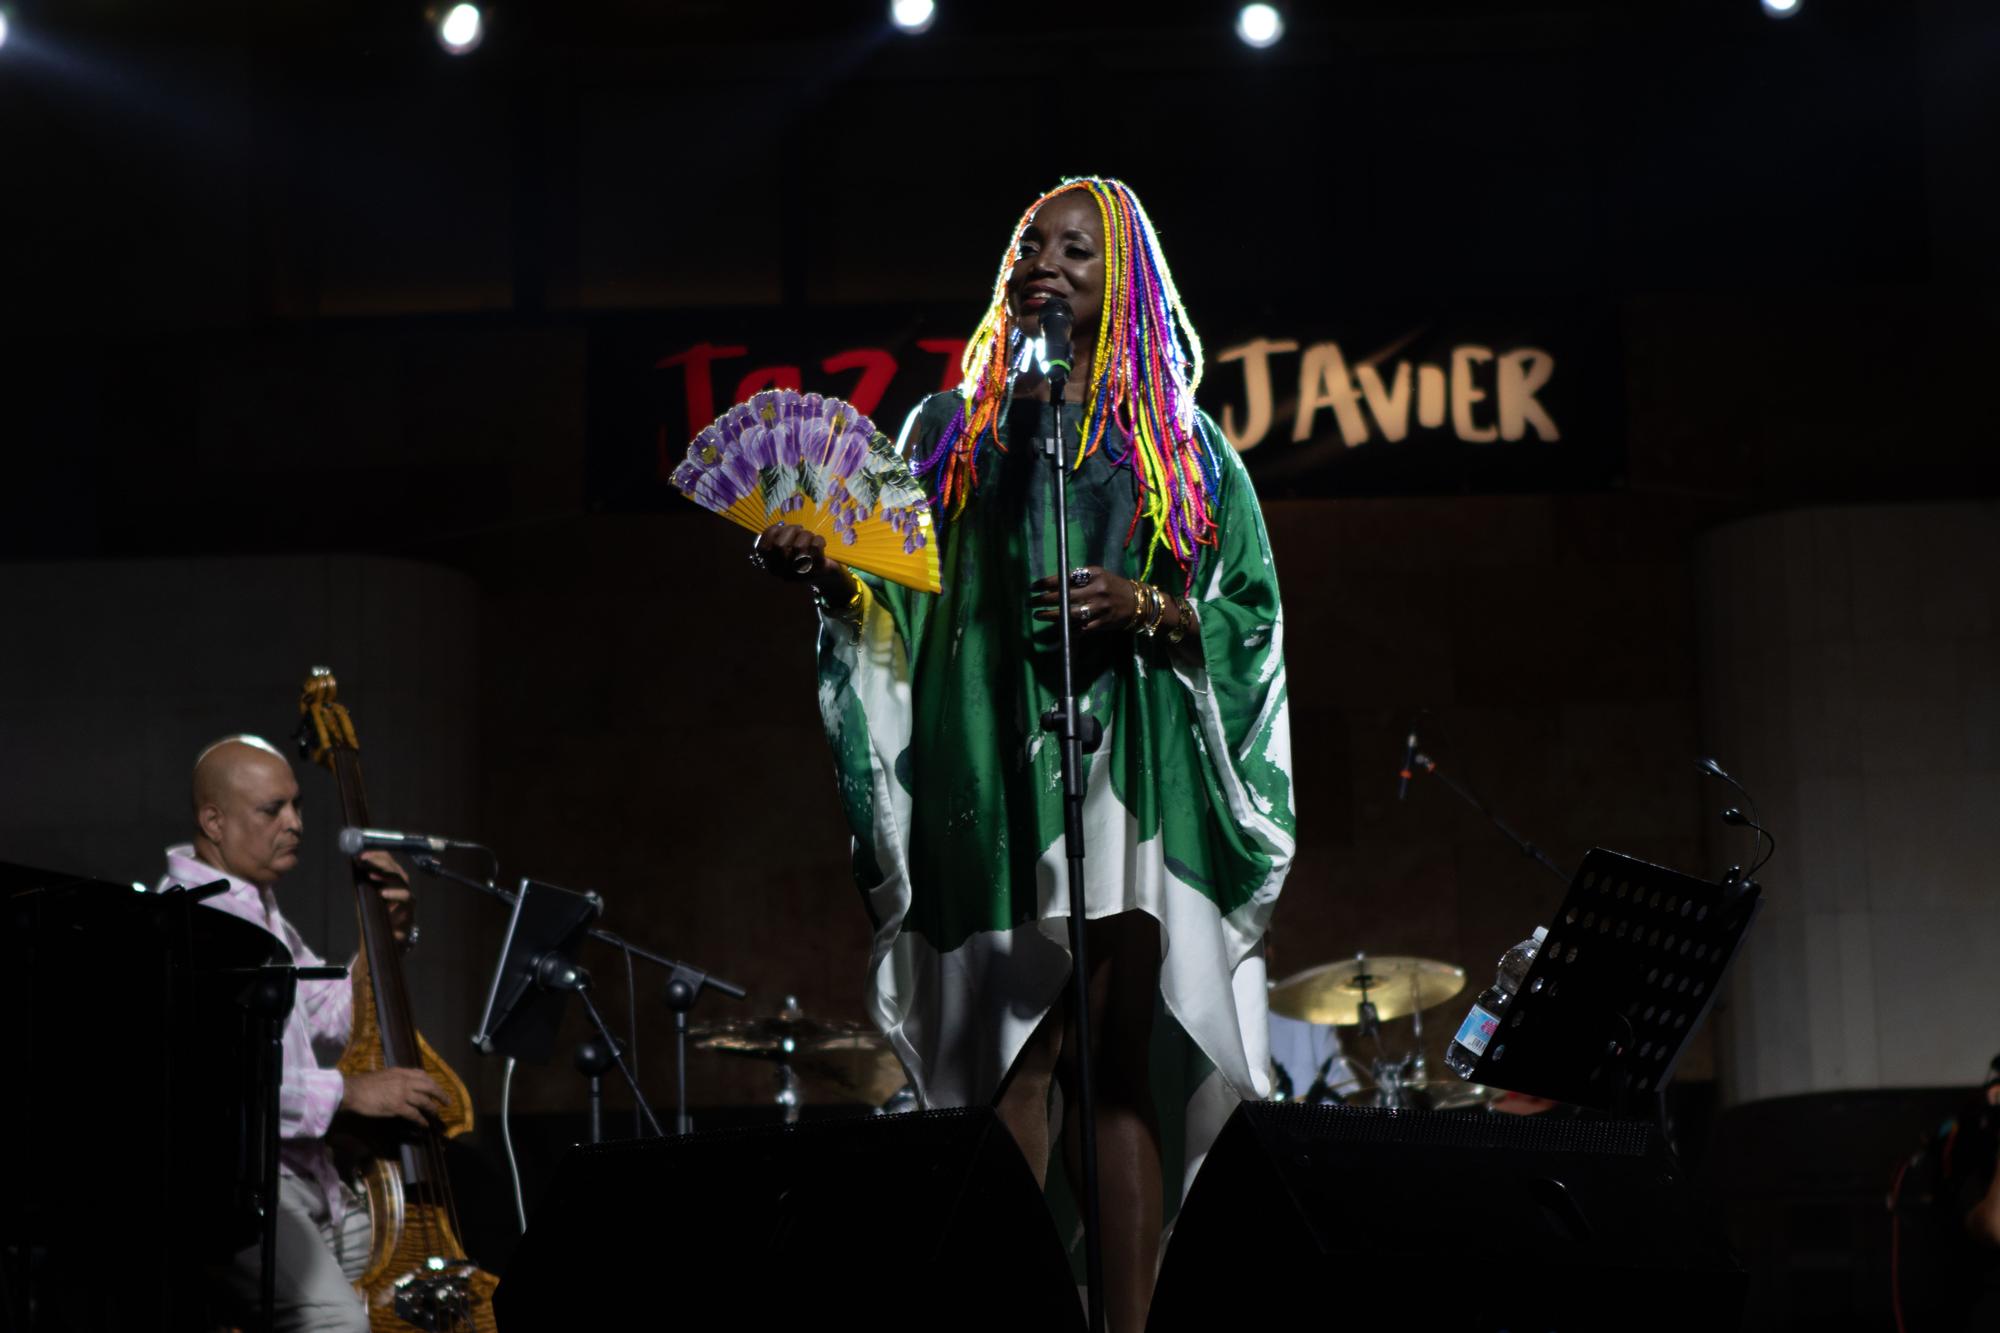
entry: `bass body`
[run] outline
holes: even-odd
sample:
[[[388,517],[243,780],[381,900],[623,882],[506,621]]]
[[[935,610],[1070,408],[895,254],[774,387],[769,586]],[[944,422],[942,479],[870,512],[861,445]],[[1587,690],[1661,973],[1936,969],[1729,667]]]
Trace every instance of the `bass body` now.
[[[350,1038],[337,1067],[346,1075],[396,1068],[422,1068],[444,1092],[447,1105],[425,1130],[371,1144],[359,1176],[373,1230],[368,1265],[355,1286],[367,1304],[371,1333],[406,1333],[432,1329],[445,1333],[497,1333],[491,1298],[499,1280],[466,1259],[456,1206],[445,1165],[444,1143],[474,1127],[474,1114],[466,1084],[416,1031],[400,956],[386,906],[372,881],[357,868],[355,879],[361,948],[351,973],[353,1022]],[[370,825],[355,729],[329,670],[314,667],[301,698],[300,750],[304,757],[333,771],[348,827]]]

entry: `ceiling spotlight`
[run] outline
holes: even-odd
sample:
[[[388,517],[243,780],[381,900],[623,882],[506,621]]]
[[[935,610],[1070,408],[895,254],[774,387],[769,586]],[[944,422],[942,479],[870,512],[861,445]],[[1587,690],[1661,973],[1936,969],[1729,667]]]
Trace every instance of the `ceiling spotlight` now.
[[[892,0],[890,11],[892,22],[901,31],[911,34],[921,34],[931,27],[937,14],[934,0]]]
[[[477,5],[470,3],[457,3],[439,8],[435,22],[437,41],[447,53],[455,56],[468,54],[480,45],[484,36],[484,21],[482,12]]]
[[[1780,19],[1794,16],[1800,8],[1800,0],[1761,0],[1762,7],[1767,16]]]
[[[1284,26],[1282,17],[1272,5],[1264,3],[1245,4],[1239,11],[1236,23],[1236,32],[1240,40],[1251,47],[1260,49],[1272,46],[1283,36]]]

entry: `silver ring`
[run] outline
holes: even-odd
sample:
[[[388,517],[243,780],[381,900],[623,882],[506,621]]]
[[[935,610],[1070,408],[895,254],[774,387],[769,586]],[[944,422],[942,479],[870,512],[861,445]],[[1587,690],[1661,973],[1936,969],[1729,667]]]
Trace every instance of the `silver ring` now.
[[[406,935],[402,948],[406,952],[415,948],[420,938],[420,925],[412,923]]]
[[[1088,584],[1091,576],[1090,571],[1087,567],[1075,567],[1070,572],[1069,576],[1072,587],[1082,587]]]
[[[810,554],[801,554],[794,557],[792,567],[794,573],[803,575],[811,572],[814,565],[814,557]]]
[[[1087,625],[1091,619],[1092,613],[1091,609],[1085,605],[1079,605],[1074,608],[1075,614],[1080,623]]]

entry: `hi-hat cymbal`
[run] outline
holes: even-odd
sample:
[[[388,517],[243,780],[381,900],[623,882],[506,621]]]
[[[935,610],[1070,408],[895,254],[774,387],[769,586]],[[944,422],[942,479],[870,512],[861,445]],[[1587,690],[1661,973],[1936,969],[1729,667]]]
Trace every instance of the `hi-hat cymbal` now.
[[[1457,994],[1465,985],[1464,969],[1445,963],[1413,957],[1358,955],[1354,958],[1313,967],[1276,983],[1268,993],[1271,1011],[1317,1025],[1349,1026],[1361,1022],[1360,1007],[1364,999],[1372,1002],[1380,1020],[1397,1018],[1437,1005]]]

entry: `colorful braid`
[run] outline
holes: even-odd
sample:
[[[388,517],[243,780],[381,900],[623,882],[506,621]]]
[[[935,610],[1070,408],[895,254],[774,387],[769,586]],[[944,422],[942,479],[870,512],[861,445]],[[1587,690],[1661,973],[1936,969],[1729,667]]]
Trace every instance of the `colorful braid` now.
[[[1196,423],[1194,393],[1203,373],[1203,352],[1143,207],[1127,186],[1113,179],[1071,178],[1030,205],[1017,225],[997,275],[991,303],[964,352],[960,407],[926,458],[912,460],[942,513],[959,514],[977,485],[980,456],[986,444],[1004,450],[998,431],[1011,391],[1007,284],[1019,256],[1020,236],[1038,209],[1067,190],[1087,190],[1099,208],[1105,239],[1105,291],[1094,358],[1087,384],[1078,463],[1101,446],[1114,421],[1128,442],[1126,452],[1112,461],[1131,469],[1140,492],[1128,543],[1144,517],[1152,525],[1141,578],[1150,577],[1154,557],[1163,546],[1182,567],[1191,588],[1198,547],[1216,545],[1215,503],[1220,462]]]

